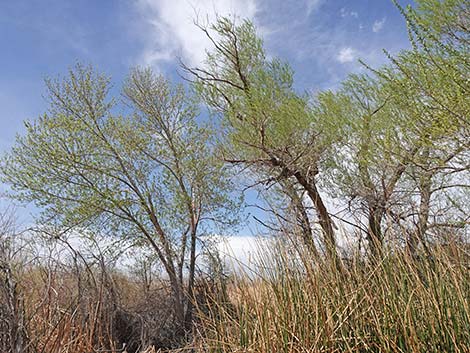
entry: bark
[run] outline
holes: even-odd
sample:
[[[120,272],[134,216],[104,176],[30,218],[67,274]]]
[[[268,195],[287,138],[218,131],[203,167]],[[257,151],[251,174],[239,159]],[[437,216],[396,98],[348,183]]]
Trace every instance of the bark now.
[[[289,168],[287,163],[276,157],[271,156],[270,163],[275,167],[280,167],[282,170],[281,175],[285,177],[293,176],[300,185],[304,188],[312,202],[316,211],[319,221],[320,226],[323,232],[324,238],[324,243],[328,258],[336,263],[338,256],[337,257],[336,243],[333,222],[329,214],[325,204],[316,186],[315,178],[306,176],[305,174],[298,170],[293,171]]]
[[[313,234],[309,218],[305,207],[302,200],[303,196],[299,196],[294,188],[287,186],[288,190],[286,191],[291,199],[294,210],[296,214],[297,220],[301,230],[302,240],[312,256],[317,259],[319,258],[319,254],[314,242]]]
[[[299,195],[299,191],[296,188],[294,184],[288,180],[283,180],[285,181],[281,181],[282,190],[290,200],[290,209],[293,214],[296,229],[299,229],[300,235],[302,241],[309,251],[314,258],[319,258],[319,254],[314,242],[314,236],[307,211],[307,209],[304,204],[303,200],[305,193],[305,191]]]
[[[415,230],[410,233],[409,238],[407,244],[410,255],[414,258],[417,256],[417,249],[420,242],[427,251],[426,241],[425,238],[425,234],[428,228],[428,224],[430,209],[430,203],[432,191],[431,192],[432,180],[432,174],[426,171],[419,181],[420,203],[418,213],[418,221]]]
[[[376,207],[369,207],[368,224],[368,240],[372,255],[375,258],[380,259],[383,253],[383,236],[381,228],[381,223],[383,218],[384,212],[383,210]]]
[[[299,184],[303,186],[313,203],[324,235],[324,242],[328,257],[336,262],[337,260],[336,242],[332,220],[329,214],[321,196],[316,186],[314,179],[308,180],[301,172],[295,172],[294,175]]]
[[[3,307],[0,311],[0,324],[6,323],[6,325],[0,328],[6,329],[6,332],[2,332],[2,334],[4,341],[0,338],[0,344],[10,352],[15,353],[28,353],[28,347],[27,336],[25,330],[24,306],[21,295],[18,291],[17,284],[14,278],[9,264],[0,259],[0,270],[3,274],[3,282],[0,289],[1,289],[0,295],[3,302]]]
[[[192,215],[191,225],[192,229],[190,239],[191,240],[190,247],[190,256],[188,280],[187,297],[187,306],[185,316],[185,329],[187,330],[191,328],[194,308],[194,287],[195,275],[196,253],[197,227],[198,222],[193,210]]]

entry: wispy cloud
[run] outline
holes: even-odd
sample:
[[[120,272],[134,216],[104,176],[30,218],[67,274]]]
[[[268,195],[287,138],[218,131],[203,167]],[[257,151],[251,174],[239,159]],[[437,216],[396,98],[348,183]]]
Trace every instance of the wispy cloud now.
[[[377,20],[373,23],[372,30],[375,33],[377,33],[383,29],[386,19],[385,17],[380,20]]]
[[[311,14],[319,8],[323,1],[324,0],[306,0],[307,13],[307,17],[311,15]]]
[[[202,24],[215,22],[217,15],[254,19],[257,9],[255,0],[201,0],[197,1],[179,0],[139,0],[138,5],[139,10],[143,15],[148,27],[148,32],[145,39],[145,47],[139,61],[142,65],[157,66],[164,62],[169,62],[180,56],[187,63],[191,65],[199,65],[204,58],[206,48],[210,47],[210,42],[200,30],[193,23],[198,20]]]
[[[358,72],[364,68],[357,62],[359,58],[376,67],[387,61],[381,50],[385,47],[389,48],[392,52],[406,44],[406,35],[401,37],[402,33],[384,36],[375,36],[371,29],[374,18],[370,23],[366,23],[358,8],[331,6],[330,1],[320,0],[287,1],[282,0],[137,0],[138,20],[134,22],[141,28],[133,32],[140,43],[133,64],[148,65],[161,70],[174,70],[175,59],[182,58],[185,63],[192,66],[199,65],[205,57],[205,50],[213,47],[201,31],[197,29],[193,22],[196,16],[202,22],[214,22],[217,13],[221,15],[235,14],[242,18],[249,18],[255,22],[258,34],[263,38],[268,55],[274,57],[278,56],[290,62],[296,72],[300,73],[296,78],[296,85],[301,89],[332,88],[350,72]],[[375,17],[380,22],[386,22],[382,17]]]
[[[345,8],[344,7],[340,9],[340,16],[343,18],[347,17],[351,17],[358,18],[359,17],[359,13],[356,11],[349,11]]]
[[[337,56],[337,60],[341,63],[346,63],[351,62],[355,59],[356,55],[356,51],[353,48],[349,47],[345,47],[340,50]]]

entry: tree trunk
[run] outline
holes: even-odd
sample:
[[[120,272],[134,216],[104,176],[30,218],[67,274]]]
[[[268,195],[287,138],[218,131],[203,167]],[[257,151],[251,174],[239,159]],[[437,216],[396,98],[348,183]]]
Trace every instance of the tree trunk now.
[[[317,259],[319,258],[318,250],[315,245],[313,232],[307,212],[306,208],[303,202],[303,193],[299,196],[295,187],[286,181],[283,185],[283,188],[286,195],[290,198],[293,211],[295,215],[297,224],[300,229],[302,240],[305,245],[312,256]]]
[[[369,245],[373,258],[378,259],[382,258],[383,252],[383,236],[381,228],[381,223],[383,218],[384,212],[383,210],[373,206],[369,207],[368,224],[368,237]]]
[[[2,273],[3,281],[2,288],[0,288],[0,299],[3,299],[3,307],[0,313],[1,318],[6,324],[5,328],[7,329],[3,337],[6,340],[2,345],[7,347],[8,351],[12,353],[24,353],[28,352],[27,335],[25,330],[24,303],[20,293],[18,292],[18,288],[9,264],[0,259],[0,270]]]
[[[194,228],[191,233],[190,256],[188,285],[187,292],[187,306],[185,316],[185,329],[187,330],[191,328],[194,308],[194,288],[195,274],[196,252],[196,242],[197,238],[196,233],[196,227],[194,224]]]
[[[332,220],[322,199],[316,186],[315,177],[309,177],[298,170],[293,171],[288,164],[283,161],[272,154],[268,153],[271,159],[270,160],[271,165],[275,167],[280,167],[282,171],[281,174],[287,177],[291,176],[295,177],[296,181],[302,186],[309,196],[313,204],[319,219],[319,223],[322,229],[324,236],[324,244],[328,258],[333,261],[338,265],[338,257],[336,247],[336,243]]]
[[[426,243],[425,234],[428,228],[428,223],[430,208],[432,177],[430,173],[426,172],[419,180],[420,202],[418,214],[418,221],[415,230],[410,233],[409,238],[407,243],[408,249],[413,258],[415,258],[419,242],[421,242],[425,250],[427,249]]]
[[[303,186],[310,198],[314,205],[319,221],[321,227],[324,235],[324,243],[326,250],[328,258],[333,261],[337,262],[338,258],[336,247],[336,241],[334,232],[333,223],[330,216],[313,179],[307,180],[300,172],[296,172],[294,175],[299,183]]]

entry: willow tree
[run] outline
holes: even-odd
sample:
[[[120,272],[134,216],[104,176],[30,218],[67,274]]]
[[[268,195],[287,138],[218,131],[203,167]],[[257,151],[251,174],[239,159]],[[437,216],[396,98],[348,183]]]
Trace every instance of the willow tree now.
[[[319,95],[316,106],[319,123],[329,126],[322,131],[336,135],[336,142],[328,155],[329,189],[333,195],[342,197],[367,217],[366,232],[373,253],[379,255],[383,246],[386,229],[394,228],[405,234],[408,247],[413,254],[420,242],[426,247],[426,237],[430,230],[446,228],[463,228],[468,222],[468,211],[464,199],[468,197],[469,153],[468,135],[470,126],[469,113],[469,36],[468,23],[462,18],[462,13],[469,13],[469,8],[458,1],[445,1],[421,0],[416,9],[401,10],[408,21],[412,48],[394,57],[390,55],[391,64],[378,69],[371,69],[367,75],[351,75],[336,92],[324,92]]]
[[[233,187],[225,170],[213,153],[210,129],[197,123],[197,102],[180,86],[173,86],[163,77],[154,75],[150,70],[137,69],[131,72],[123,89],[126,116],[119,115],[117,102],[109,97],[110,79],[88,67],[77,65],[63,80],[47,80],[50,105],[48,112],[36,120],[26,123],[26,134],[18,137],[15,145],[2,161],[2,179],[12,186],[14,198],[35,203],[43,210],[41,220],[58,223],[62,227],[82,230],[93,229],[101,233],[144,241],[154,250],[168,277],[174,299],[175,316],[180,323],[189,325],[192,319],[192,295],[194,286],[197,241],[202,232],[212,229],[218,223],[230,224],[237,204],[228,197]]]
[[[393,67],[381,76],[389,83],[392,91],[400,91],[404,94],[401,100],[407,110],[416,112],[410,128],[416,134],[421,136],[422,148],[413,162],[410,177],[417,189],[418,203],[416,212],[411,212],[415,230],[410,233],[409,243],[412,253],[418,242],[424,242],[426,233],[442,228],[452,228],[451,233],[455,233],[456,229],[464,229],[470,223],[468,201],[470,186],[468,182],[470,175],[470,36],[470,5],[469,1],[453,0],[418,0],[416,6],[405,9],[396,4],[407,21],[413,50],[405,51],[393,57],[389,54]]]
[[[257,35],[252,22],[245,21],[238,25],[228,18],[219,18],[217,22],[209,27],[200,26],[212,43],[212,48],[208,53],[204,64],[200,67],[185,67],[188,74],[188,79],[194,82],[198,91],[208,105],[222,117],[224,157],[226,161],[248,167],[259,176],[258,183],[279,183],[288,179],[300,187],[307,195],[316,212],[323,235],[323,243],[330,257],[336,258],[336,246],[333,222],[317,186],[317,176],[319,172],[319,163],[326,144],[312,125],[314,121],[309,105],[308,97],[297,94],[293,88],[293,73],[289,65],[278,60],[267,58],[261,40]]]
[[[379,79],[366,75],[351,75],[336,92],[323,92],[318,95],[315,110],[319,123],[327,126],[322,130],[335,136],[336,143],[332,144],[325,159],[326,171],[324,181],[332,197],[345,201],[354,216],[360,215],[365,218],[365,225],[357,224],[358,227],[365,230],[371,253],[375,256],[381,256],[384,240],[383,222],[394,204],[401,202],[401,181],[408,165],[417,152],[415,137],[406,135],[406,122],[411,118],[394,103],[392,97]]]

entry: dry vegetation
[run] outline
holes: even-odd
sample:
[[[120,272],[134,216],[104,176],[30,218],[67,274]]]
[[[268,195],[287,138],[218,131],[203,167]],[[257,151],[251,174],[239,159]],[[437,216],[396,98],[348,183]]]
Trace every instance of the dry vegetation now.
[[[209,314],[203,315],[203,328],[202,347],[211,352],[429,352],[470,352],[470,274],[469,267],[470,253],[460,245],[453,244],[433,249],[430,258],[421,258],[417,261],[402,253],[390,253],[378,262],[369,263],[358,257],[352,258],[342,272],[338,272],[328,263],[319,264],[310,262],[308,257],[298,256],[283,246],[276,250],[276,257],[260,254],[260,277],[253,278],[242,276],[236,280],[228,295],[230,299],[226,303],[217,298],[211,302]],[[292,264],[293,255],[300,260]]]
[[[357,254],[343,259],[340,272],[335,263],[313,261],[308,251],[283,241],[259,252],[254,272],[240,272],[215,277],[199,276],[195,300],[197,317],[191,334],[180,331],[171,306],[170,285],[162,278],[149,281],[128,271],[105,265],[106,261],[91,263],[62,260],[51,261],[47,263],[25,262],[24,249],[13,252],[14,256],[2,261],[0,347],[2,352],[86,353],[91,352],[381,352],[470,352],[470,255],[468,243],[452,243],[431,248],[429,254],[413,258],[400,251],[390,252],[379,260],[368,260]]]
[[[208,26],[198,25],[213,45],[201,67],[181,67],[192,87],[191,91],[145,68],[132,69],[118,97],[114,97],[110,77],[78,63],[64,78],[47,80],[49,111],[34,121],[25,123],[25,131],[0,161],[0,181],[7,184],[14,200],[37,205],[41,211],[33,230],[18,232],[11,212],[0,213],[0,353],[203,352],[470,352],[470,79],[470,2],[458,0],[416,0],[416,6],[405,9],[394,1],[408,25],[411,48],[392,56],[388,65],[351,75],[334,91],[320,91],[314,96],[297,92],[291,67],[267,53],[253,23],[221,17]],[[261,245],[255,265],[227,273],[209,238],[232,232],[239,223],[244,191],[251,188],[260,191],[255,205],[265,216],[254,218],[280,241]],[[136,251],[132,265],[118,262],[127,241]],[[218,120],[211,127],[198,112],[202,101]],[[98,240],[118,240],[104,251]],[[80,248],[85,239],[93,244],[86,252]],[[80,236],[79,244],[69,241],[68,235]]]

